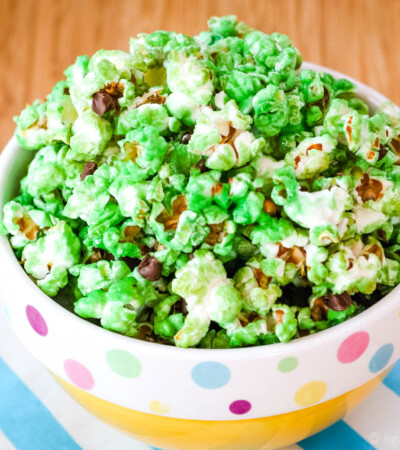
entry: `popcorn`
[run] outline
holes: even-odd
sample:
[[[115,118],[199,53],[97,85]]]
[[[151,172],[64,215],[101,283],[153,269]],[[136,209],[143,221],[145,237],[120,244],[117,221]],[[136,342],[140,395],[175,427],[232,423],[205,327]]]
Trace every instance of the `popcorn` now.
[[[278,33],[267,35],[229,17],[211,17],[208,30],[194,37],[162,30],[130,39],[130,51],[100,50],[91,57],[81,56],[65,71],[66,79],[58,83],[44,101],[36,100],[15,118],[18,143],[34,153],[18,195],[4,206],[0,232],[8,236],[17,258],[37,286],[50,296],[69,295],[78,316],[96,320],[106,329],[143,340],[182,347],[231,348],[285,342],[321,331],[351,318],[392,290],[400,281],[400,109],[388,101],[372,113],[350,81],[312,70],[300,70],[301,56],[288,37]]]
[[[223,328],[236,327],[242,301],[239,292],[234,288],[231,280],[227,278],[225,270],[221,262],[213,257],[211,253],[202,254],[198,254],[183,267],[176,272],[176,277],[172,284],[173,292],[185,298],[187,303],[188,313],[183,327],[175,336],[175,345],[182,347],[196,346],[206,334],[211,320],[218,322]]]
[[[3,213],[3,224],[7,233],[12,236],[10,240],[13,248],[20,249],[25,247],[28,243],[36,240],[41,231],[54,225],[54,219],[47,213],[43,211],[32,208],[34,207],[22,205],[14,201],[11,201],[4,206]]]
[[[80,242],[78,238],[72,231],[70,227],[66,222],[60,221],[48,230],[46,234],[35,241],[26,245],[22,253],[22,259],[26,272],[34,277],[37,281],[38,286],[49,296],[55,296],[58,292],[62,288],[68,283],[68,274],[67,270],[79,261],[80,253]]]

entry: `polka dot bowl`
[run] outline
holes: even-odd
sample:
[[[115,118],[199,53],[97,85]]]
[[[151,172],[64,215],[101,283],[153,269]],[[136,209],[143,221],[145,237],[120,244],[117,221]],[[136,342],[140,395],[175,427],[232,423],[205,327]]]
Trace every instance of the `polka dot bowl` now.
[[[400,356],[400,287],[396,288],[379,302],[355,318],[328,330],[285,344],[240,349],[218,350],[182,349],[143,342],[107,331],[78,317],[43,294],[25,273],[15,258],[6,238],[0,236],[0,296],[4,303],[10,323],[23,343],[54,375],[61,385],[94,414],[150,444],[167,449],[264,449],[285,446],[309,436],[332,424],[368,395],[390,367]],[[20,148],[13,137],[0,156],[0,209],[16,193],[18,181],[25,172],[31,154]],[[372,109],[386,99],[370,88],[355,81],[360,96],[367,100]],[[307,63],[308,68],[325,71],[339,77],[344,75]]]

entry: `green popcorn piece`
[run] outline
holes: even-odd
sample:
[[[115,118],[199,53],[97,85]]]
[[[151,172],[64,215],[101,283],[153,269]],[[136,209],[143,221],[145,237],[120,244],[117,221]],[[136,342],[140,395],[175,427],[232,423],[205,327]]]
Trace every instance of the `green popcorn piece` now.
[[[175,335],[183,326],[184,322],[184,318],[182,313],[171,314],[171,310],[174,304],[180,301],[179,297],[175,295],[171,295],[160,301],[154,308],[155,315],[154,320],[154,333],[164,339],[172,339]]]
[[[177,196],[172,203],[172,210],[170,214],[162,204],[154,204],[149,220],[149,222],[155,234],[158,241],[169,248],[178,252],[183,251],[188,253],[203,242],[208,233],[208,228],[206,225],[204,217],[192,211],[186,210],[187,204],[184,196]]]
[[[328,312],[327,316],[329,323],[330,326],[332,326],[343,322],[354,315],[357,309],[357,308],[353,303],[350,307],[343,311],[335,311],[330,309]]]
[[[306,138],[300,143],[296,149],[286,155],[285,160],[287,164],[293,166],[295,169],[296,177],[301,180],[315,177],[328,168],[330,163],[330,154],[336,146],[336,140],[327,135],[323,135],[315,138]]]
[[[3,219],[2,223],[5,233],[11,235],[10,241],[13,248],[18,249],[22,249],[29,243],[37,240],[43,230],[53,226],[55,222],[54,218],[44,211],[34,209],[34,207],[22,205],[14,201],[6,203],[3,209]]]
[[[206,162],[206,166],[211,169],[219,170],[223,171],[225,170],[229,170],[235,165],[236,159],[236,154],[232,146],[228,144],[219,144],[215,145],[212,153]]]
[[[198,59],[193,55],[178,51],[171,51],[168,57],[168,63],[166,69],[168,86],[171,91],[186,95],[194,101],[202,105],[207,105],[211,98],[214,87],[211,78],[211,72],[203,62]]]
[[[46,114],[46,142],[50,143],[60,141],[64,142],[65,144],[69,144],[73,125],[78,116],[71,99],[70,95],[63,95],[60,99],[52,100],[50,95],[47,103]]]
[[[137,318],[143,306],[156,300],[157,296],[149,281],[143,279],[139,276],[129,276],[115,282],[110,285],[107,292],[100,290],[93,290],[84,297],[80,298],[75,304],[75,312],[83,317],[101,319],[101,324],[104,328],[124,334],[128,336],[137,336]]]
[[[222,111],[215,111],[205,110],[205,113],[198,120],[193,134],[189,143],[189,150],[196,154],[207,156],[206,166],[211,169],[220,170],[229,170],[234,166],[239,167],[244,165],[258,153],[262,141],[256,140],[252,134],[246,130],[250,125],[252,121],[251,117],[242,114],[234,101],[230,101],[223,106]]]
[[[66,178],[66,175],[63,166],[63,162],[59,157],[61,152],[57,152],[56,148],[52,146],[46,146],[37,152],[29,167],[26,182],[27,192],[33,196],[38,196],[51,193],[56,189],[62,187]]]
[[[299,312],[297,318],[298,324],[298,328],[301,330],[312,330],[316,327],[316,323],[311,317],[311,312],[309,307],[304,307],[299,309]]]
[[[342,237],[338,228],[330,223],[325,225],[319,225],[315,227],[310,230],[310,241],[312,245],[319,246],[326,246],[332,243],[338,243]]]
[[[18,142],[21,146],[29,150],[35,150],[43,147],[46,143],[47,126],[46,113],[46,104],[36,100],[32,105],[28,105],[21,113],[19,117],[14,118],[17,125],[15,132]]]
[[[286,98],[288,102],[289,109],[288,118],[288,123],[293,126],[301,126],[303,121],[302,109],[305,105],[305,102],[301,95],[298,94],[296,90],[293,91],[286,94]]]
[[[169,295],[161,300],[161,301],[154,306],[155,320],[155,322],[160,322],[168,318],[170,314],[172,308],[174,304],[181,300],[180,299],[179,296],[175,295]]]
[[[196,154],[205,155],[216,145],[220,143],[222,139],[220,132],[216,123],[212,121],[212,116],[206,115],[201,115],[198,120],[194,131],[189,142],[189,150]],[[229,133],[229,126],[228,131]]]
[[[284,91],[271,84],[266,88],[259,91],[255,96],[253,100],[253,105],[255,113],[255,117],[254,122],[256,127],[266,136],[275,136],[287,125],[289,114],[289,105],[285,95]]]
[[[270,282],[270,278],[265,275],[262,269],[262,265],[259,257],[256,257],[249,260],[244,267],[240,268],[234,277],[235,286],[244,300],[244,309],[249,312],[254,311],[262,317],[265,317],[276,301],[282,294],[282,292],[278,285]]]
[[[133,102],[135,98],[136,93],[134,84],[128,80],[120,79],[118,84],[120,89],[122,90],[122,95],[118,100],[118,102],[121,108],[128,108]]]
[[[116,281],[121,280],[131,273],[130,269],[124,261],[108,261],[102,260],[96,263],[85,265],[75,265],[70,268],[70,273],[77,278],[77,284],[79,289],[82,293],[85,296],[92,291],[99,289],[107,289]]]
[[[236,16],[232,15],[221,17],[211,17],[208,21],[208,27],[211,33],[222,37],[237,36],[237,32],[236,28],[238,24]]]
[[[204,213],[205,218],[210,230],[203,245],[204,248],[212,248],[215,254],[222,256],[227,256],[231,254],[233,250],[233,242],[236,234],[237,228],[236,224],[231,220],[227,220],[229,216],[227,213],[217,206],[210,206]]]
[[[253,186],[252,178],[250,174],[246,173],[239,173],[229,179],[229,183],[230,187],[229,196],[232,201],[235,202],[244,197]]]
[[[346,100],[338,99],[333,99],[324,120],[324,129],[333,137],[337,138],[339,142],[345,144],[352,151],[356,152],[360,146],[362,121],[362,116],[355,110],[350,108]]]
[[[96,247],[103,249],[112,254],[115,258],[120,259],[125,257],[136,258],[141,258],[141,252],[137,240],[140,234],[140,227],[129,225],[123,229],[119,229],[114,227],[107,229],[102,236],[101,242],[96,243]]]
[[[389,286],[396,286],[400,281],[400,266],[399,262],[389,258],[385,258],[385,260],[380,271],[378,279],[378,283]]]
[[[261,261],[261,268],[264,274],[270,277],[274,278],[275,282],[282,286],[284,286],[294,281],[298,273],[301,269],[301,265],[287,262],[283,259],[277,258],[267,258]]]
[[[360,291],[365,294],[370,294],[376,289],[377,278],[382,266],[382,263],[380,258],[383,253],[381,246],[375,242],[364,246],[361,240],[352,239],[345,244],[338,244],[338,249],[331,254],[325,265],[329,271],[326,281],[331,284],[333,293],[341,293],[346,291],[350,294]]]
[[[227,278],[225,270],[221,262],[213,257],[211,252],[201,253],[197,252],[192,260],[176,272],[176,277],[172,283],[172,291],[186,300],[188,312],[183,328],[178,332],[174,339],[177,346],[186,347],[197,345],[206,334],[211,320],[215,321],[224,328],[237,326],[238,318],[242,304],[242,300],[239,293],[233,286],[232,280]]]
[[[384,214],[392,216],[396,216],[400,214],[400,199],[399,195],[400,189],[400,184],[396,181],[391,187],[387,181],[383,185],[384,195],[382,199],[382,210]]]
[[[77,183],[73,190],[72,194],[69,198],[63,212],[63,216],[73,219],[80,218],[89,223],[89,218],[103,211],[110,199],[109,188],[118,174],[117,169],[104,164],[92,175],[87,176],[84,180]]]
[[[67,156],[69,160],[89,161],[98,156],[105,150],[107,142],[112,138],[112,127],[110,122],[100,117],[90,109],[83,112],[74,123],[73,128],[73,135],[70,140],[70,150]]]
[[[314,103],[322,100],[325,94],[326,87],[325,86],[322,74],[309,69],[304,69],[299,74],[299,82],[301,85],[301,91],[303,95],[304,99],[306,103]]]
[[[124,111],[118,116],[115,130],[115,134],[120,135],[126,134],[131,130],[146,127],[152,127],[160,133],[162,133],[169,129],[169,117],[166,109],[163,105],[150,103],[148,104],[144,104],[132,109],[128,109]]]
[[[329,223],[337,227],[344,218],[345,212],[353,207],[353,202],[351,196],[343,189],[337,186],[331,188],[315,192],[300,191],[300,186],[295,179],[295,172],[293,168],[287,167],[275,171],[274,181],[276,184],[272,192],[272,199],[277,204],[283,206],[284,210],[288,217],[301,226],[307,228],[313,228],[320,225],[325,225]]]
[[[79,261],[81,248],[79,239],[73,232],[70,226],[65,221],[61,221],[49,229],[45,235],[34,242],[27,244],[22,253],[22,258],[26,272],[34,277],[37,281],[38,286],[49,296],[54,296],[58,293],[59,289],[64,287],[68,281],[67,270]]]
[[[186,189],[186,197],[188,208],[193,211],[200,212],[215,203],[225,210],[231,205],[231,200],[229,196],[230,188],[229,184],[220,182],[221,173],[218,171],[210,171],[205,173],[195,172],[190,176]]]
[[[172,339],[176,334],[184,325],[184,319],[182,313],[179,313],[171,315],[167,318],[162,321],[155,323],[154,328],[154,333],[164,339]]]
[[[101,321],[101,326],[106,329],[117,332],[123,334],[127,336],[134,337],[137,335],[137,325],[136,321],[137,317],[137,312],[132,310],[124,305],[122,302],[116,301],[108,301],[105,306],[102,314]]]
[[[293,223],[287,219],[272,217],[266,214],[262,214],[258,220],[258,224],[252,231],[250,236],[253,244],[258,246],[262,254],[266,257],[276,257],[279,251],[279,244],[286,248],[291,248],[295,246],[303,248],[309,243],[308,233],[304,230],[296,229]]]
[[[399,107],[390,101],[386,101],[380,105],[377,111],[377,114],[381,114],[389,118],[390,124],[393,130],[387,130],[389,134],[390,138],[397,136],[400,132],[400,111]]]
[[[117,204],[111,203],[107,203],[103,209],[93,210],[88,218],[89,230],[89,235],[94,239],[98,240],[104,235],[107,230],[123,221],[123,217]]]
[[[198,346],[200,348],[217,348],[221,349],[230,347],[230,340],[227,335],[226,330],[222,329],[217,332],[214,330],[210,330],[206,335],[200,342]]]
[[[230,347],[238,347],[249,346],[258,344],[262,336],[268,334],[267,324],[265,320],[256,320],[256,321],[249,323],[245,326],[236,329],[228,332],[228,336],[230,337]]]
[[[284,304],[275,304],[272,309],[274,310],[272,314],[275,321],[275,333],[278,338],[280,342],[289,342],[297,333],[297,329],[298,323],[296,317],[297,307],[290,307]]]
[[[244,40],[244,53],[252,56],[257,64],[261,66],[264,65],[271,68],[275,65],[276,59],[277,54],[278,55],[279,51],[273,39],[269,36],[259,31],[253,31],[246,36]]]
[[[236,206],[232,213],[234,221],[239,224],[250,224],[255,222],[259,217],[262,211],[264,201],[264,197],[261,193],[252,191],[238,201]]]
[[[116,68],[118,72],[119,77],[123,79],[130,79],[135,72],[136,68],[136,63],[135,58],[132,54],[125,52],[121,50],[98,50],[92,57],[89,62],[88,68],[89,72],[96,72],[96,69],[100,66],[106,61]]]
[[[181,121],[186,125],[191,126],[195,124],[197,119],[201,113],[201,106],[197,102],[193,100],[188,96],[179,92],[172,92],[167,98],[165,106],[170,114]]]
[[[387,221],[387,217],[384,213],[380,211],[375,208],[371,208],[372,205],[359,205],[354,208],[354,213],[357,230],[357,232],[363,234],[372,232],[382,227]]]
[[[223,81],[222,86],[224,90],[230,97],[236,101],[242,111],[248,113],[252,108],[252,101],[254,96],[263,88],[263,84],[257,74],[247,73],[237,70],[233,70],[228,73]]]
[[[107,295],[105,291],[99,290],[94,290],[89,293],[86,297],[81,297],[74,305],[74,309],[75,313],[84,318],[91,318],[100,319],[105,306],[107,302]]]
[[[264,184],[264,188],[270,191],[273,186],[273,179],[275,171],[285,166],[285,161],[277,161],[273,158],[264,155],[260,155],[254,159],[251,164],[256,170],[257,177],[262,179]]]
[[[118,89],[122,95],[119,99],[120,106],[128,106],[135,95],[135,87],[129,80],[133,79],[140,82],[140,74],[137,69],[137,63],[134,57],[128,53],[118,50],[100,50],[93,55],[89,62],[85,60],[77,61],[74,66],[68,70],[67,76],[72,101],[77,111],[81,114],[91,107],[92,97],[95,93],[111,85],[118,86]],[[136,80],[137,75],[139,80]]]
[[[189,177],[191,169],[200,161],[200,156],[196,155],[189,151],[187,145],[182,144],[178,143],[171,143],[171,152],[169,155],[169,167],[171,172],[185,177]],[[170,176],[167,177],[170,178]]]
[[[109,189],[110,194],[117,200],[119,208],[123,216],[128,217],[132,220],[134,224],[142,227],[144,225],[144,221],[150,212],[150,207],[146,201],[146,196],[148,192],[149,183],[145,182],[136,182],[128,177],[118,177],[112,184]]]
[[[40,289],[44,292],[51,297],[56,296],[60,289],[64,288],[68,283],[68,273],[64,267],[60,266],[55,266],[45,278],[41,280],[37,280],[37,284]]]
[[[135,162],[139,167],[145,170],[150,174],[155,174],[160,168],[165,156],[167,147],[167,143],[164,138],[160,136],[156,128],[152,126],[149,126],[141,129],[131,131],[126,134],[126,138],[120,141],[119,144],[126,154],[128,158]]]
[[[66,69],[64,73],[66,76],[67,84],[68,86],[80,84],[87,72],[88,72],[89,58],[87,55],[82,55],[78,56],[74,64],[73,64]]]
[[[235,235],[233,242],[233,251],[237,254],[239,259],[246,261],[255,256],[259,253],[258,247],[252,244],[245,236],[241,235]]]

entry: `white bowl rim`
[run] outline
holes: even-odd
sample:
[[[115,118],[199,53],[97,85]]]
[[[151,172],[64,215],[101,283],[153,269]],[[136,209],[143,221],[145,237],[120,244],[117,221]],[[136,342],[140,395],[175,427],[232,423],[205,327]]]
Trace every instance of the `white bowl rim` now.
[[[347,336],[354,330],[362,329],[383,317],[392,306],[399,302],[400,285],[396,286],[392,291],[376,303],[358,315],[340,324],[314,334],[293,340],[288,343],[280,343],[250,347],[218,349],[183,348],[144,341],[116,333],[89,322],[66,309],[44,293],[36,285],[28,276],[16,259],[7,237],[0,235],[0,259],[9,259],[16,276],[24,283],[31,286],[47,307],[64,316],[65,320],[69,320],[76,327],[89,327],[93,332],[106,333],[110,339],[114,339],[136,348],[153,353],[161,352],[165,358],[167,353],[176,359],[188,357],[193,358],[197,355],[204,357],[206,351],[220,362],[239,359],[239,360],[263,358],[270,356],[290,352],[301,353],[303,348],[321,345],[325,342],[332,341],[332,337],[337,336],[339,341],[341,336]],[[351,81],[356,85],[358,95],[362,98],[366,98],[377,105],[388,101],[387,98],[370,87],[342,73],[316,64],[305,62],[300,69],[310,69],[331,74],[336,78],[345,78]],[[19,146],[16,138],[12,137],[0,155],[0,192],[4,190],[8,180],[9,168],[15,153]],[[2,215],[2,207],[0,203],[0,219]]]

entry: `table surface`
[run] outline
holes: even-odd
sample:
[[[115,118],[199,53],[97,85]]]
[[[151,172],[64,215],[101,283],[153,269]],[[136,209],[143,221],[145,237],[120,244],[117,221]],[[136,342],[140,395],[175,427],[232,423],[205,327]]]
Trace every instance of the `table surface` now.
[[[0,150],[12,134],[14,126],[12,119],[26,104],[37,98],[43,98],[57,81],[62,78],[64,69],[74,61],[77,55],[86,54],[90,55],[100,48],[115,49],[128,49],[129,37],[141,32],[150,32],[157,29],[172,30],[194,35],[204,29],[208,18],[213,15],[236,14],[239,19],[267,33],[275,31],[288,34],[302,53],[305,60],[321,64],[347,74],[368,84],[400,104],[400,45],[400,1],[396,0],[159,0],[115,0],[111,1],[93,0],[0,0]]]

